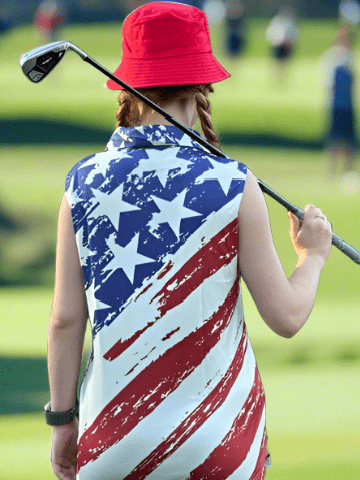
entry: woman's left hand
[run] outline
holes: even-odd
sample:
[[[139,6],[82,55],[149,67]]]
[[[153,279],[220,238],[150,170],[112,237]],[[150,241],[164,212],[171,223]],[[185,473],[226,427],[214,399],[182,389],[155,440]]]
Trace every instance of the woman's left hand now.
[[[54,426],[53,431],[50,455],[50,459],[52,464],[53,470],[56,476],[60,480],[76,480],[77,452],[78,424],[78,420],[76,417],[70,424],[59,426]]]

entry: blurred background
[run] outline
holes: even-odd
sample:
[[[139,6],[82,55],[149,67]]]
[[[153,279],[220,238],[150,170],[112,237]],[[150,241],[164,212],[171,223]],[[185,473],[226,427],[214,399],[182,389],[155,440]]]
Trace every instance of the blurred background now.
[[[31,84],[22,73],[17,60],[21,54],[44,43],[56,40],[70,40],[113,72],[121,60],[121,29],[123,20],[130,11],[144,3],[133,0],[26,0],[0,0],[0,364],[0,480],[54,479],[49,460],[51,429],[44,423],[43,406],[49,399],[46,361],[48,324],[53,288],[57,216],[67,174],[73,165],[84,157],[103,150],[115,126],[117,94],[104,88],[105,77],[72,53],[39,85]],[[211,38],[215,55],[233,76],[216,86],[212,97],[213,119],[225,153],[248,165],[255,175],[299,207],[312,203],[320,207],[332,222],[335,233],[360,249],[359,87],[360,67],[359,3],[352,0],[299,0],[295,1],[271,0],[194,0],[186,2],[206,11],[211,25]],[[249,294],[243,284],[245,317],[266,392],[269,445],[273,463],[266,476],[267,480],[304,479],[354,480],[359,478],[360,446],[359,394],[360,390],[359,267],[334,247],[322,275],[316,303],[309,320],[300,332],[291,340],[278,337],[268,329],[259,316]],[[291,275],[297,260],[288,235],[289,227],[286,211],[271,199],[267,199],[275,245],[287,275]],[[87,331],[84,365],[89,355],[90,335]]]

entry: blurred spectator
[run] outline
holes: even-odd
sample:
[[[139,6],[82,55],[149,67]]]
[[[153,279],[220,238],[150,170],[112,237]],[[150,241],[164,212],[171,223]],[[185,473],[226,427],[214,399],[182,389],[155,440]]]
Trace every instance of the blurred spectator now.
[[[137,8],[138,8],[148,2],[145,0],[124,0],[125,5],[128,12],[128,13],[131,12]]]
[[[35,27],[39,32],[41,36],[41,43],[47,44],[45,43],[53,42],[57,40],[58,33],[63,23],[64,18],[64,14],[62,9],[56,0],[46,0],[41,3],[36,12],[34,21]]]
[[[123,3],[128,11],[128,12],[132,12],[134,10],[147,3],[149,3],[153,1],[170,1],[168,0],[122,0]],[[181,3],[196,7],[197,8],[202,9],[203,5],[203,0],[177,0],[176,4],[177,3]],[[222,0],[213,0],[221,3],[222,3]]]
[[[225,16],[226,11],[225,9],[225,5],[223,0],[205,0],[203,4],[203,9],[207,17],[210,26],[215,26],[223,23]]]
[[[290,7],[285,7],[280,9],[278,14],[272,19],[266,31],[266,37],[271,46],[272,55],[276,62],[276,71],[278,80],[282,80],[284,77],[284,67],[288,62],[292,55],[295,42],[297,38],[297,29],[295,21],[295,15],[293,9]]]
[[[239,0],[225,0],[225,5],[226,11],[225,15],[226,29],[226,45],[227,53],[233,56],[237,56],[243,53],[245,46],[244,16],[244,7],[243,3]]]
[[[341,0],[339,6],[339,16],[340,22],[346,25],[353,26],[357,26],[360,21],[360,6],[358,2],[354,0]]]
[[[334,176],[337,171],[340,162],[344,162],[345,172],[352,172],[354,169],[356,149],[355,128],[354,99],[354,59],[352,50],[353,44],[354,34],[348,30],[342,30],[336,38],[332,47],[324,54],[323,59],[325,73],[328,102],[330,117],[330,125],[328,139],[329,163],[329,170],[330,176]]]

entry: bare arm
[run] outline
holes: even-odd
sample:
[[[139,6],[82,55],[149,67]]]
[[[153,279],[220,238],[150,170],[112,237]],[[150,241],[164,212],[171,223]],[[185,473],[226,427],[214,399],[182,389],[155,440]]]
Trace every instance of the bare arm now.
[[[56,263],[55,286],[53,302],[51,310],[48,339],[48,368],[51,397],[51,411],[60,412],[71,409],[75,404],[76,390],[83,351],[84,339],[88,315],[81,266],[78,253],[69,204],[64,196],[60,208],[58,224]]]
[[[253,298],[261,317],[274,332],[283,337],[290,337],[297,333],[304,324],[313,308],[321,272],[331,247],[331,226],[321,211],[312,205],[305,208],[305,216],[301,227],[297,218],[291,215],[291,239],[299,259],[292,275],[288,280],[285,274],[273,243],[268,213],[264,197],[253,174],[249,172],[247,178],[239,211],[239,265],[241,274]]]

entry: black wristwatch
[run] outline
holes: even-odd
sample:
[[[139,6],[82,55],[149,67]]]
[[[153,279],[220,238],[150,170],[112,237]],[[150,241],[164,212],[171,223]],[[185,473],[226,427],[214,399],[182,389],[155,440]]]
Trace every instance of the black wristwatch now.
[[[45,405],[44,409],[45,413],[45,420],[48,425],[52,426],[56,426],[65,425],[70,423],[74,420],[76,416],[79,417],[79,403],[76,397],[76,406],[71,409],[67,411],[61,412],[51,412],[51,402]]]

